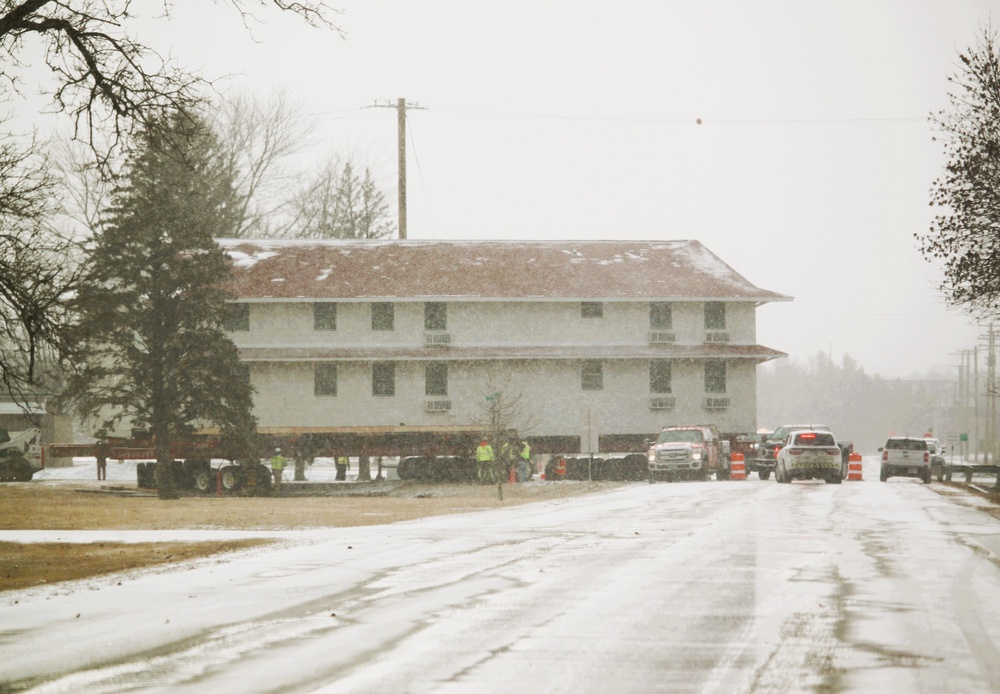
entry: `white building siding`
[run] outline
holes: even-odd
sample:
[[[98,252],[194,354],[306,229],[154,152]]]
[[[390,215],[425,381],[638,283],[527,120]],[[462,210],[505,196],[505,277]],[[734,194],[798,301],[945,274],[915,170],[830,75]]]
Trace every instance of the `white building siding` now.
[[[447,331],[453,346],[591,345],[645,345],[649,338],[649,302],[604,302],[602,318],[582,318],[580,302],[457,302],[447,302]],[[250,308],[250,331],[230,334],[238,346],[274,346],[417,347],[424,345],[424,302],[416,301],[393,301],[394,330],[372,330],[372,302],[337,302],[337,330],[315,330],[312,302],[256,302]],[[676,344],[699,344],[705,342],[704,302],[672,302],[672,331]],[[755,306],[749,303],[729,302],[726,306],[726,330],[731,344],[755,344]]]
[[[494,388],[520,400],[519,426],[529,429],[532,436],[577,435],[584,410],[589,408],[595,415],[602,434],[653,434],[666,424],[715,422],[723,432],[747,432],[756,429],[755,364],[728,360],[726,393],[705,393],[704,362],[699,360],[674,361],[672,368],[672,396],[677,404],[670,410],[650,409],[649,360],[603,360],[603,389],[595,391],[582,390],[580,360],[538,360],[534,361],[448,362],[448,395],[425,396],[425,361],[396,362],[395,396],[385,397],[372,395],[371,362],[339,362],[337,396],[314,396],[314,362],[251,364],[251,379],[256,390],[256,413],[262,427],[407,426],[474,424],[486,420],[486,397]],[[729,399],[728,408],[709,412],[702,406],[706,397]],[[444,412],[427,412],[424,403],[429,400],[448,400],[451,410]]]

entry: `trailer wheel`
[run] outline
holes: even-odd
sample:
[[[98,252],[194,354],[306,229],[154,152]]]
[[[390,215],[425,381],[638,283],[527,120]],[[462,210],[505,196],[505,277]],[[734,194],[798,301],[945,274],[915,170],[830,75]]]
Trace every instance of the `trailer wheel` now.
[[[763,481],[765,481],[769,479],[771,470],[760,470],[759,472],[758,470],[759,479]]]
[[[231,492],[239,488],[241,482],[238,470],[235,466],[227,466],[221,469],[221,485],[224,491]]]
[[[200,470],[195,473],[193,478],[194,482],[194,486],[197,491],[201,493],[209,493],[214,485],[214,476],[210,470]]]

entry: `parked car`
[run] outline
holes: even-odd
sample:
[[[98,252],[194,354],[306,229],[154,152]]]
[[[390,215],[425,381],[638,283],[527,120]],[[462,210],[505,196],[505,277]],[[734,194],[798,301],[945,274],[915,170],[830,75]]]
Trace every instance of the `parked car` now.
[[[931,471],[932,476],[936,475],[940,482],[943,478],[943,469],[945,462],[944,449],[939,440],[935,438],[927,437],[923,437],[927,444],[930,455]]]
[[[893,476],[916,477],[922,479],[925,484],[931,483],[931,454],[928,446],[927,439],[914,437],[890,437],[884,446],[878,449],[882,455],[880,473],[880,481],[886,481]]]
[[[780,483],[788,483],[795,479],[823,479],[826,483],[839,484],[843,481],[842,466],[842,452],[832,432],[821,430],[796,430],[790,433],[785,443],[779,450],[775,475],[776,481]]]
[[[771,471],[775,469],[779,452],[784,445],[790,433],[797,430],[830,431],[829,426],[818,424],[802,424],[798,425],[784,425],[766,435],[764,440],[758,448],[756,457],[751,464],[747,463],[747,471],[756,470],[760,479],[765,481],[769,478]]]

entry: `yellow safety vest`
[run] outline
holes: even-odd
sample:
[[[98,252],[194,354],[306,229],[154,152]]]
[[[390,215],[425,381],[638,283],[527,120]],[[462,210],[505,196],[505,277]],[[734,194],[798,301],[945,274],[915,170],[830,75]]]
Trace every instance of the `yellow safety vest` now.
[[[272,470],[282,471],[287,459],[280,455],[275,455],[271,460],[271,464]]]
[[[492,446],[488,445],[480,445],[477,449],[477,461],[481,462],[494,461],[494,454]]]
[[[530,459],[531,454],[530,451],[530,446],[525,442],[521,451],[520,456],[521,458],[526,460]]]

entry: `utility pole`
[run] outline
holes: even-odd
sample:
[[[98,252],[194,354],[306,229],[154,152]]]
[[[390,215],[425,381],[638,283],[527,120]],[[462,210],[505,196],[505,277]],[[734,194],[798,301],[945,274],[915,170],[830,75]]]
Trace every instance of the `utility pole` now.
[[[989,438],[989,445],[988,452],[989,458],[986,462],[992,465],[996,460],[996,401],[995,338],[994,327],[992,322],[989,327],[989,351],[987,359],[988,374],[987,379],[987,393],[988,397],[987,406],[987,414],[988,418],[987,427]]]
[[[978,355],[979,347],[977,344],[973,350],[973,387],[974,411],[974,438],[975,454],[974,461],[978,461],[981,452],[980,425],[979,392],[979,384]]]
[[[407,103],[405,98],[398,98],[395,104],[389,101],[379,102],[373,102],[368,108],[395,108],[397,112],[397,122],[398,196],[398,231],[400,240],[405,240],[407,235],[406,169],[406,109],[426,109],[426,107],[418,103]]]

